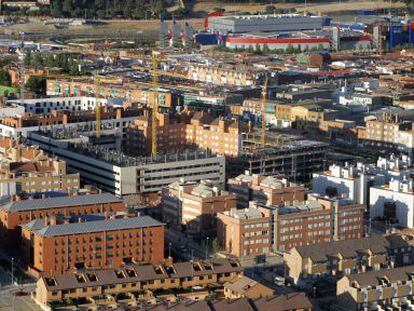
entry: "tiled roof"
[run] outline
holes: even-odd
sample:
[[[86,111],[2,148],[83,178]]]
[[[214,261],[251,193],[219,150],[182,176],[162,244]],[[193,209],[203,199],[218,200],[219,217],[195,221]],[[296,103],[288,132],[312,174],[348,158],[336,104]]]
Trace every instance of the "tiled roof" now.
[[[11,212],[26,211],[43,209],[60,208],[73,206],[90,205],[96,204],[115,203],[121,203],[122,200],[109,193],[103,193],[101,194],[80,195],[65,197],[51,198],[31,200],[25,200],[21,201],[9,202],[0,206],[0,209],[6,210],[7,212]]]

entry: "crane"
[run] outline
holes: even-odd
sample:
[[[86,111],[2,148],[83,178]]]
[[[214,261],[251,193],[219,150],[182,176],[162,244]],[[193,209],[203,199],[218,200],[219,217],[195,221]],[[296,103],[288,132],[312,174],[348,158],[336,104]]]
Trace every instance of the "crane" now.
[[[265,147],[266,143],[266,124],[265,117],[266,105],[267,93],[268,81],[268,77],[266,74],[264,84],[262,91],[261,106],[261,132],[262,130],[261,137],[261,143],[262,147]]]
[[[153,101],[151,109],[152,123],[152,127],[151,131],[152,137],[152,145],[151,152],[154,157],[157,153],[157,127],[158,99],[159,101],[158,94],[158,65],[160,61],[167,61],[167,59],[161,59],[161,53],[157,51],[153,51],[152,58],[152,64],[153,66],[152,71],[152,75],[153,97]]]
[[[96,135],[98,140],[98,144],[100,142],[101,130],[101,112],[100,93],[100,78],[97,71],[95,76],[95,80],[96,88],[95,94],[96,100],[95,98],[96,103],[95,106],[96,104],[95,110],[96,108]]]

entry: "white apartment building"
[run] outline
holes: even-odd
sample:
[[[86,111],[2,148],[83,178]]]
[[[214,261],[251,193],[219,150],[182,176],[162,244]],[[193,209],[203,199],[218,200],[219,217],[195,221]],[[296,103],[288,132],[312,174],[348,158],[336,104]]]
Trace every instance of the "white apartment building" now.
[[[413,214],[414,206],[414,183],[412,179],[400,180],[392,179],[389,184],[370,188],[370,215],[371,219],[382,217],[396,221],[401,227],[414,228],[414,212]]]
[[[392,179],[403,180],[414,172],[410,158],[406,156],[398,157],[391,155],[389,159],[380,157],[377,161],[376,165],[366,165],[362,163],[352,164],[346,164],[345,166],[335,165],[331,165],[328,170],[322,173],[317,173],[313,174],[312,187],[312,191],[320,195],[331,195],[340,197],[354,202],[360,204],[368,205],[369,188],[373,186],[380,186],[388,182]]]
[[[36,99],[12,100],[8,100],[6,103],[11,105],[22,106],[24,107],[24,112],[28,113],[37,114],[48,114],[54,110],[62,111],[61,110],[77,111],[96,110],[96,97],[78,96],[74,97],[62,97],[40,98]],[[123,100],[120,98],[109,98],[107,99],[103,98],[99,100],[102,106],[122,107]]]

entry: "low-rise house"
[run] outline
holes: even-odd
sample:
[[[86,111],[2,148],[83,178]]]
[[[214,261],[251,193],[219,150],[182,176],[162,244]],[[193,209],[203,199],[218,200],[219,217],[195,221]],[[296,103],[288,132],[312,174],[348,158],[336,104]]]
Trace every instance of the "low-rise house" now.
[[[408,310],[412,309],[413,303],[413,296],[414,266],[407,266],[397,268],[374,271],[370,271],[363,273],[345,276],[337,282],[337,291],[338,301],[349,310],[390,310],[387,308],[392,308],[392,310]]]
[[[224,284],[224,294],[226,299],[230,299],[247,298],[255,299],[263,297],[268,298],[274,296],[274,290],[271,288],[248,277],[244,276],[240,276],[239,278],[235,279]]]
[[[396,235],[382,236],[374,235],[374,236],[348,240],[338,241],[295,247],[283,255],[287,268],[288,277],[296,284],[301,284],[312,283],[322,276],[339,276],[391,267],[395,265],[408,264],[413,264],[413,250],[412,241],[406,240],[404,236]]]

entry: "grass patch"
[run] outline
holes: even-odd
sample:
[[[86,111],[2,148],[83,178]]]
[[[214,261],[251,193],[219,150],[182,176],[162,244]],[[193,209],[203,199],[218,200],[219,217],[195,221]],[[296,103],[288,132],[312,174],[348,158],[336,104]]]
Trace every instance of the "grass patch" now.
[[[11,93],[17,93],[17,88],[13,87],[6,86],[0,85],[0,95],[6,96]]]

